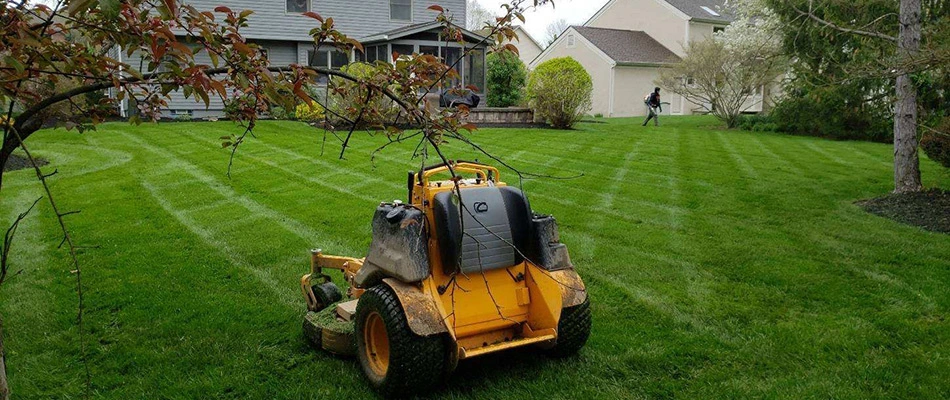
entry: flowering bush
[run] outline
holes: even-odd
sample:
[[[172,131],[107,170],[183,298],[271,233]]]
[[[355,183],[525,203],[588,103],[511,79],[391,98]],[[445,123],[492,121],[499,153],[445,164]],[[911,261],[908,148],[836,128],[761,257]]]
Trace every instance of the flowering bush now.
[[[309,103],[311,104],[303,103],[296,106],[295,111],[295,116],[297,120],[312,123],[321,121],[325,119],[325,112],[323,107],[316,102]]]

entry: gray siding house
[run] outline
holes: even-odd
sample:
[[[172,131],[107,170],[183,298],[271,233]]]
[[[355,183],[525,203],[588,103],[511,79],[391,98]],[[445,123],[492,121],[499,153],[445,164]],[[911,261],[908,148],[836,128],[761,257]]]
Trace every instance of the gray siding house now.
[[[434,21],[437,13],[427,8],[435,3],[441,6],[463,25],[467,14],[466,0],[264,0],[186,0],[200,10],[212,10],[221,4],[235,10],[249,9],[255,11],[249,18],[249,26],[241,30],[248,40],[261,45],[272,65],[300,64],[323,67],[339,68],[351,62],[384,60],[392,62],[390,55],[395,51],[401,54],[423,53],[441,56],[448,65],[454,63],[461,54],[461,46],[453,42],[447,43],[440,38],[441,27]],[[332,17],[339,31],[362,42],[366,52],[353,51],[349,55],[322,45],[318,53],[309,32],[318,22],[301,14],[309,10],[326,17]],[[173,93],[165,113],[166,118],[186,115],[196,118],[223,116],[223,103],[213,98],[210,107],[178,93]],[[462,77],[462,86],[471,84],[485,91],[485,49],[483,48],[459,63],[459,72]],[[465,30],[466,40],[476,44],[484,38]],[[121,112],[126,116],[136,108],[124,103]],[[197,62],[211,64],[205,53],[201,53]],[[134,59],[122,60],[134,66],[140,64]]]

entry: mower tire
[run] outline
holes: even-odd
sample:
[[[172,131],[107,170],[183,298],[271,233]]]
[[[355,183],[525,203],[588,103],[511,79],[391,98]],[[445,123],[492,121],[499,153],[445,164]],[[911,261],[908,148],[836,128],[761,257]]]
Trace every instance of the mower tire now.
[[[549,356],[560,358],[567,357],[576,354],[586,343],[590,335],[592,321],[589,296],[584,302],[578,305],[562,309],[561,315],[558,325],[558,336],[555,345],[546,351]]]
[[[341,301],[343,297],[341,292],[335,283],[330,282],[326,282],[324,283],[312,286],[312,290],[319,305],[320,309],[314,311],[319,311],[334,303]]]
[[[417,335],[409,328],[405,314],[397,296],[389,286],[381,284],[366,291],[359,299],[355,316],[355,336],[357,347],[357,356],[363,371],[373,388],[386,397],[399,397],[426,392],[439,382],[438,377],[442,375],[446,356],[445,344],[441,335],[423,336]]]

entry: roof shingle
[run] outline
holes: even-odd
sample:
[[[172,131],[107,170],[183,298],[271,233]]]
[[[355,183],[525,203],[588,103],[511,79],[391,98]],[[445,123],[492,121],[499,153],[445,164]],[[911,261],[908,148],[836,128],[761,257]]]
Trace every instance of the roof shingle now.
[[[681,60],[675,54],[644,32],[638,31],[573,26],[572,28],[611,58],[618,63],[651,64],[662,64],[675,62]]]
[[[725,5],[724,0],[663,0],[691,18],[700,20],[721,22],[725,24],[731,23],[735,18],[733,14]]]

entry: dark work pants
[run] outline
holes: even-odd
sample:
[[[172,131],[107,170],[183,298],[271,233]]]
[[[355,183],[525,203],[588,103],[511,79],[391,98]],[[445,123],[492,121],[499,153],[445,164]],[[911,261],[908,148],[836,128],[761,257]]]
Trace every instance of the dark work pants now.
[[[654,119],[655,126],[658,126],[658,115],[657,108],[653,106],[649,107],[649,114],[646,120],[644,121],[643,126],[646,126],[650,120],[650,119]]]

